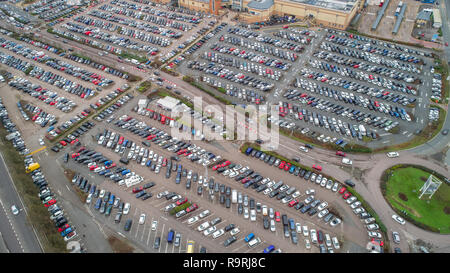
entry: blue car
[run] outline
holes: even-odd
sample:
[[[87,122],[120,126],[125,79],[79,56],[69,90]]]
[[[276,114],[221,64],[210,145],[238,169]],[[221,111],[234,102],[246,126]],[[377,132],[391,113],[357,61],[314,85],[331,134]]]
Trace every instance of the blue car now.
[[[114,202],[115,198],[114,194],[111,194],[110,198],[108,203],[112,205]]]
[[[270,253],[275,250],[275,249],[274,245],[272,245],[268,246],[268,247],[264,249],[263,253]]]
[[[96,210],[99,210],[101,206],[102,202],[102,199],[101,198],[97,199],[97,200],[94,207]]]
[[[68,234],[73,231],[71,227],[70,227],[65,230],[61,232],[61,236],[64,237]]]
[[[254,233],[251,233],[249,234],[244,238],[245,242],[249,242],[251,240],[255,237]]]

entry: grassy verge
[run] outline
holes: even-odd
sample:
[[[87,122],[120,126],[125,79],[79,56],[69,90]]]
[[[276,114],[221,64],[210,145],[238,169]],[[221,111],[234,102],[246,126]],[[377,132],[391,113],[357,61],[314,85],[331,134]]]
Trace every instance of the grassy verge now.
[[[111,247],[114,253],[132,253],[134,250],[134,248],[127,243],[114,236],[109,236],[107,240]]]
[[[420,194],[420,189],[428,178],[432,171],[421,166],[407,165],[397,165],[388,169],[384,172],[380,186],[383,194],[385,198],[393,209],[396,212],[410,222],[423,229],[437,233],[446,234],[450,234],[450,227],[448,224],[450,221],[450,186],[443,181],[445,177],[439,174],[435,174],[443,183],[430,200],[428,196],[424,196],[420,199],[418,198]]]
[[[223,103],[227,105],[231,105],[232,104],[231,101],[228,100],[224,98],[205,88],[194,80],[193,78],[188,76],[184,76],[183,79],[184,81],[201,90],[207,93],[216,99]]]
[[[44,252],[57,253],[62,253],[67,252],[66,245],[63,239],[57,231],[52,220],[49,219],[50,215],[38,196],[39,192],[37,187],[34,184],[30,176],[25,173],[25,168],[23,158],[5,138],[7,132],[2,127],[0,130],[0,135],[3,145],[0,145],[0,149],[4,157],[5,161],[18,192],[27,208],[28,216],[28,220],[35,229],[42,245]]]
[[[180,211],[184,210],[192,205],[190,204],[192,203],[187,202],[181,205],[176,207],[170,211],[170,215],[174,215]]]
[[[125,51],[121,51],[123,52],[118,55],[120,56],[127,59],[134,59],[140,62],[141,63],[143,63],[149,60],[146,58],[148,57],[139,55],[133,54],[132,53]]]
[[[144,81],[137,87],[137,91],[141,93],[148,91],[151,87],[151,81]]]
[[[400,144],[384,147],[379,148],[374,150],[374,152],[381,152],[398,151],[398,150],[414,148],[414,147],[419,146],[427,142],[431,139],[435,137],[441,130],[443,126],[445,119],[446,115],[446,111],[440,107],[433,105],[433,107],[439,108],[439,116],[438,120],[429,124],[417,135],[409,141]]]

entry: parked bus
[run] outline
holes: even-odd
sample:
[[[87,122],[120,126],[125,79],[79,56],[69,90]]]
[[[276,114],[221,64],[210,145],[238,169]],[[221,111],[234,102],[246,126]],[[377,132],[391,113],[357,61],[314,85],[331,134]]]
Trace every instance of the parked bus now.
[[[188,241],[187,246],[187,253],[194,253],[194,243],[196,242],[192,241]]]

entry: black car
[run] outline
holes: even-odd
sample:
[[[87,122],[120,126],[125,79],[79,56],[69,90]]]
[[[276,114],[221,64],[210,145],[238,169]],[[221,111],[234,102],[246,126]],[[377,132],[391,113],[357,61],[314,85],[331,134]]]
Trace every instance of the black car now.
[[[160,242],[161,238],[160,237],[156,237],[154,243],[154,247],[153,245],[154,249],[159,249],[160,245]]]
[[[224,195],[220,195],[220,204],[224,204],[225,202],[225,196]]]
[[[224,228],[225,232],[227,232],[235,228],[235,225],[234,224],[230,224],[228,225]]]
[[[230,245],[236,241],[238,239],[234,236],[231,236],[231,237],[226,240],[225,239],[224,246],[226,247]]]
[[[124,230],[127,231],[129,231],[131,228],[132,224],[132,220],[130,219],[128,219],[125,224],[124,226]]]
[[[230,208],[231,206],[231,199],[230,198],[226,198],[226,208]]]
[[[243,205],[242,204],[238,204],[238,214],[242,214],[243,212]]]
[[[200,184],[200,186],[198,186],[197,191],[198,195],[201,195],[203,190],[203,188]]]
[[[264,229],[269,229],[270,225],[269,221],[269,217],[267,216],[266,215],[263,219],[263,223]]]
[[[146,192],[145,191],[142,191],[138,192],[135,196],[136,198],[140,198],[146,194]]]

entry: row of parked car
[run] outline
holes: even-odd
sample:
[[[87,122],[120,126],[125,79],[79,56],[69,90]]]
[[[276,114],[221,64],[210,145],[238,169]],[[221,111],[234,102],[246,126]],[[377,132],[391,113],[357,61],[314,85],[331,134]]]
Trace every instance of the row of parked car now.
[[[334,53],[338,53],[345,56],[362,60],[371,63],[382,65],[388,68],[393,68],[405,71],[406,72],[410,72],[415,71],[416,67],[408,63],[403,63],[398,60],[393,60],[383,57],[385,56],[380,56],[373,54],[365,52],[365,53],[355,50],[347,48],[341,48],[340,46],[330,43],[322,42],[319,47],[320,49],[329,51]],[[405,78],[404,80],[407,82],[414,82],[414,78]]]
[[[41,0],[25,7],[24,10],[46,21],[51,21],[55,19],[66,15],[72,12],[79,7],[70,4],[63,0]]]
[[[194,26],[189,23],[196,24],[200,21],[199,20],[189,16],[184,16],[180,14],[167,12],[152,8],[148,6],[142,6],[134,4],[129,3],[125,1],[112,1],[109,5],[105,5],[100,8],[101,9],[112,11],[116,13],[137,19],[139,19],[163,26],[165,26],[180,30],[184,32],[190,30]],[[117,7],[113,7],[111,5],[114,5]],[[134,11],[138,9],[138,12]]]
[[[118,101],[107,108],[101,111],[95,118],[97,121],[101,121],[110,116],[130,100],[135,97],[131,94],[127,94],[117,100]],[[108,102],[118,95],[118,92],[114,91],[108,95],[101,99],[94,105],[97,105],[100,101],[100,105]]]
[[[227,31],[229,34],[233,34],[239,36],[244,37],[248,39],[254,39],[257,41],[268,44],[272,45],[279,48],[286,49],[299,53],[303,52],[304,51],[304,47],[296,43],[292,42],[288,42],[283,40],[277,39],[271,38],[273,37],[266,36],[261,32],[255,32],[250,30],[242,29],[238,27],[229,27]]]
[[[185,51],[186,56],[187,55],[191,55],[202,47],[203,44],[205,43],[224,28],[226,25],[227,27],[227,23],[222,23],[215,28],[209,33],[197,42],[195,43]]]
[[[0,120],[3,126],[6,130],[8,133],[8,135],[6,135],[6,140],[11,141],[14,147],[20,154],[24,155],[29,153],[29,151],[26,146],[24,141],[21,136],[21,134],[14,123],[12,121],[9,117],[8,115],[8,111],[4,105],[1,97],[0,99]]]
[[[86,121],[79,126],[79,128],[75,129],[72,133],[68,134],[64,139],[51,148],[52,151],[57,152],[69,143],[73,145],[80,145],[78,139],[79,136],[85,133],[95,126],[95,123],[91,121]],[[59,126],[55,127],[51,125],[47,131],[49,133],[45,136],[50,140],[56,137],[72,128],[75,124],[81,121],[86,116],[78,114],[80,115],[75,116],[71,119],[63,123]],[[83,111],[82,113],[87,113]]]
[[[197,61],[188,61],[188,68],[200,71],[209,74],[216,76],[216,77],[225,79],[229,81],[256,88],[260,89],[262,91],[269,91],[274,88],[274,83],[262,80],[255,76],[246,75],[240,72],[235,72],[232,70],[227,68],[223,65],[217,65],[214,63],[201,63]]]
[[[222,36],[218,39],[220,43],[226,42],[234,46],[239,46],[247,49],[238,50],[237,53],[233,51],[235,55],[243,51],[253,50],[257,52],[266,54],[283,59],[288,61],[295,62],[299,56],[297,54],[292,52],[289,50],[285,50],[274,47],[255,41],[250,41],[239,37],[229,36]],[[252,56],[248,54],[244,55],[245,51],[240,57],[248,59]],[[260,59],[266,56],[260,55],[256,55],[256,53],[252,53],[253,56],[256,56]],[[301,47],[300,50],[296,50],[297,53],[301,53],[305,48]],[[219,44],[215,44],[216,46]]]
[[[76,103],[71,100],[61,96],[58,96],[58,93],[49,90],[43,87],[38,84],[34,84],[28,80],[20,77],[17,77],[10,81],[8,85],[24,92],[33,97],[42,101],[47,104],[52,106],[64,112],[70,112],[75,106],[76,108]]]
[[[307,45],[311,43],[312,39],[312,38],[316,37],[315,33],[312,31],[306,30],[294,29],[290,31],[282,30],[273,33],[274,36],[277,37],[297,42],[298,43],[307,44]]]
[[[55,116],[46,112],[41,108],[37,106],[32,105],[31,103],[28,103],[24,105],[24,111],[29,113],[30,119],[34,122],[42,127],[49,125],[50,127],[56,124],[57,120]]]
[[[126,73],[123,71],[118,70],[114,68],[103,65],[95,62],[90,59],[84,58],[71,54],[66,54],[65,57],[75,62],[82,63],[88,65],[97,69],[113,75],[121,78],[128,79],[129,77],[128,73]]]
[[[88,13],[88,15],[112,22],[122,25],[127,26],[134,28],[150,33],[156,34],[167,37],[173,39],[177,39],[182,36],[182,32],[177,32],[173,30],[153,25],[154,24],[140,22],[133,19],[119,17],[112,14],[108,12],[103,12],[95,10]],[[171,40],[165,38],[160,45],[167,46],[171,44]],[[91,18],[80,17],[80,19],[87,23],[89,25],[89,21],[92,21]],[[93,20],[95,22],[98,22],[100,25],[101,20]],[[132,32],[126,34],[129,35],[135,36]],[[143,38],[145,39],[139,38],[145,42],[148,38]],[[150,37],[159,38],[161,37],[155,36],[148,36]],[[125,34],[125,32],[121,31],[121,34]],[[156,45],[158,40],[155,40]],[[122,29],[126,29],[124,26]]]
[[[153,52],[157,53],[159,49],[153,46],[137,42],[125,37],[119,36],[115,34],[111,34],[104,32],[97,28],[88,27],[78,24],[72,22],[68,22],[64,24],[63,23],[62,27],[72,32],[97,39],[107,43],[116,45],[127,49],[145,52],[149,54]],[[106,45],[106,50],[110,51],[107,46]]]

